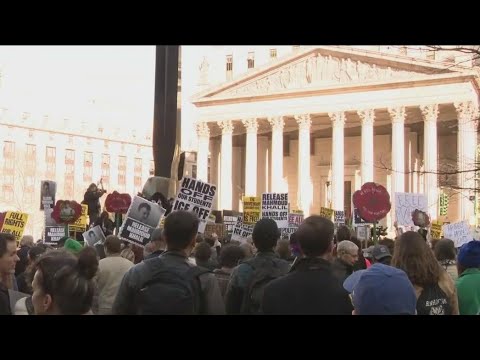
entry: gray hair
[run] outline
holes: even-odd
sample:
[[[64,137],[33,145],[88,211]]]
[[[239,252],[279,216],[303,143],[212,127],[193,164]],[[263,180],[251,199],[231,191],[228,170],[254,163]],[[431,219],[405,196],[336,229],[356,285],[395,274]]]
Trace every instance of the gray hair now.
[[[348,240],[344,240],[344,241],[339,242],[337,246],[337,253],[340,257],[340,255],[348,254],[357,253],[359,248],[358,247],[356,244]]]
[[[20,246],[24,246],[33,247],[34,245],[34,241],[33,236],[29,235],[24,235],[20,241]]]

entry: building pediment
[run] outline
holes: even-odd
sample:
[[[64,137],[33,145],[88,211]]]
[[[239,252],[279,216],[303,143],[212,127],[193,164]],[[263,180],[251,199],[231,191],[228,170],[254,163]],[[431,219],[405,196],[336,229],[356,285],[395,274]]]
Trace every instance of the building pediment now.
[[[328,88],[333,87],[393,82],[401,80],[409,81],[442,75],[469,72],[460,68],[428,61],[398,56],[386,55],[379,53],[337,46],[319,46],[306,48],[283,58],[279,59],[229,82],[210,88],[194,96],[193,102],[198,103],[211,100],[249,97]]]

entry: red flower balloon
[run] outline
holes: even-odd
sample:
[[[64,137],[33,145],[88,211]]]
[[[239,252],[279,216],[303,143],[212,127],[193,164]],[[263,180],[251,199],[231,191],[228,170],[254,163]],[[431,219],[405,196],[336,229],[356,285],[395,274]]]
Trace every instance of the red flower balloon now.
[[[412,219],[415,226],[418,226],[424,228],[424,227],[428,227],[430,224],[430,220],[428,214],[420,210],[416,209],[412,213]]]
[[[390,197],[388,191],[382,185],[370,182],[362,185],[361,189],[357,191],[353,194],[353,203],[358,210],[360,217],[367,222],[375,222],[382,219],[387,215],[391,208]]]
[[[108,195],[105,201],[105,206],[107,211],[113,213],[120,213],[125,214],[128,210],[131,204],[132,200],[130,195],[126,193],[121,194],[115,191]]]
[[[71,200],[58,200],[52,212],[51,217],[59,224],[69,224],[73,223],[81,216],[82,208],[80,204],[75,201]]]

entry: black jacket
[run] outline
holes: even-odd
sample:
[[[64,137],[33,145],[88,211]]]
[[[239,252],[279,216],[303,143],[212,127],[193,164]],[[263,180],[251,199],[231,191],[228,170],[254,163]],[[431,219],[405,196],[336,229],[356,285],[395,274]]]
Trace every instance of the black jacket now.
[[[137,312],[135,301],[136,295],[140,290],[152,277],[151,271],[145,262],[141,262],[130,269],[124,276],[115,299],[112,310],[113,315],[135,315]],[[217,280],[213,273],[206,273],[199,276],[200,283],[206,305],[206,315],[223,315],[225,312],[224,304]],[[161,256],[162,260],[169,266],[184,269],[195,266],[189,262],[187,257],[182,253],[175,251],[166,251]],[[150,259],[149,261],[154,261],[157,259]]]
[[[105,191],[101,190],[93,191],[89,191],[87,190],[84,195],[84,199],[82,203],[88,205],[88,215],[90,216],[94,214],[99,214],[101,209],[101,204],[100,206],[99,198],[102,197],[105,192]]]
[[[332,264],[332,269],[335,276],[339,281],[342,286],[345,279],[353,273],[354,269],[352,265],[346,263],[340,259],[336,257]]]
[[[353,307],[347,292],[340,284],[332,272],[331,264],[326,260],[319,258],[304,258],[297,261],[287,275],[273,281],[266,286],[264,294],[262,308],[264,314],[280,314],[285,315],[290,314],[339,315],[351,315]]]
[[[0,315],[12,315],[11,311],[9,294],[8,291],[7,287],[0,282]]]

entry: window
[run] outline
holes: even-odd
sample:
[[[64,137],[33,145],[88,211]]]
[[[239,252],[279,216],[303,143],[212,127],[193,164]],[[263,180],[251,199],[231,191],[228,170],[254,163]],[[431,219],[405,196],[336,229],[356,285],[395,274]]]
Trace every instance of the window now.
[[[35,184],[35,180],[34,176],[26,176],[25,179],[24,195],[23,200],[26,204],[31,204],[34,202]]]
[[[254,54],[254,52],[249,52],[248,55],[247,61],[247,65],[248,69],[253,69],[255,65]]]
[[[227,55],[226,60],[226,79],[227,81],[231,81],[233,78],[233,55]]]
[[[125,156],[119,156],[118,167],[118,184],[119,192],[125,192],[126,190],[126,174],[127,160]]]
[[[272,59],[276,59],[277,57],[277,49],[273,48],[274,49],[270,49],[270,58]]]
[[[106,154],[103,154],[102,157],[102,165],[101,169],[102,173],[102,180],[104,184],[108,186],[110,181],[110,155]]]
[[[75,151],[68,148],[65,152],[65,168],[64,197],[68,199],[73,199],[74,195],[74,186],[75,164]]]
[[[140,158],[135,158],[134,165],[134,184],[136,191],[137,192],[141,190],[142,182],[142,159]]]
[[[15,154],[15,142],[4,142],[3,155],[4,153],[3,175],[3,188],[2,186],[3,194],[3,198],[5,202],[13,201],[14,194],[14,190]]]
[[[435,60],[436,54],[435,50],[428,50],[426,56],[427,60],[433,60],[431,61]]]
[[[154,160],[151,160],[150,163],[150,167],[149,172],[150,176],[154,176],[155,171],[155,167]]]
[[[35,175],[36,167],[36,145],[28,144],[27,143],[26,156],[26,162],[25,175],[28,176],[33,176]]]
[[[4,158],[14,158],[15,154],[15,143],[13,142],[5,141],[4,143],[4,147],[3,152]]]
[[[46,150],[46,176],[47,180],[55,180],[56,172],[56,148],[52,147],[47,147]]]
[[[84,155],[84,167],[83,165],[84,171],[83,178],[84,182],[89,183],[93,182],[92,181],[93,167],[93,153],[91,152],[85,152]]]

